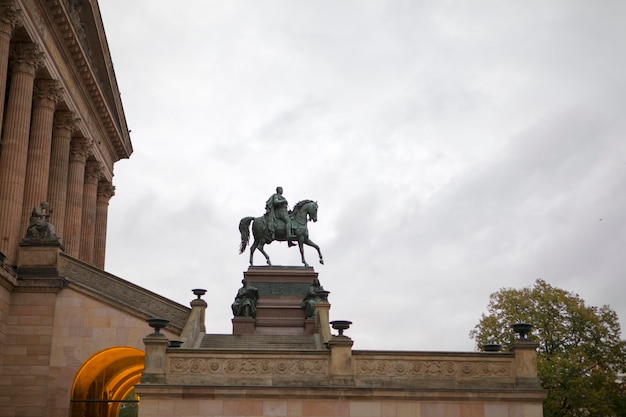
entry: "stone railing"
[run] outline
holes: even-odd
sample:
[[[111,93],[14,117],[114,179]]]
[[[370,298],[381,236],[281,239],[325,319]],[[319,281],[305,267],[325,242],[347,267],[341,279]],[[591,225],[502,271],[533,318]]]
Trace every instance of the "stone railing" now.
[[[329,350],[313,351],[255,351],[216,349],[192,349],[168,348],[168,341],[160,335],[153,337],[149,335],[146,339],[146,358],[153,356],[160,366],[150,369],[146,366],[144,383],[156,383],[170,385],[189,385],[221,387],[237,385],[264,387],[319,386],[335,386],[384,389],[391,388],[481,389],[514,390],[540,387],[533,364],[536,360],[536,344],[522,341],[516,343],[514,352],[483,353],[369,351],[351,351],[352,340],[342,336],[333,336],[328,344]]]
[[[355,351],[352,356],[355,379],[359,384],[382,387],[395,385],[400,383],[404,386],[425,387],[444,387],[455,388],[467,386],[475,387],[504,386],[515,387],[515,353],[477,353],[473,352],[461,353],[439,352],[379,352]]]
[[[17,285],[18,279],[17,275],[13,269],[3,263],[4,259],[0,260],[0,286],[4,287],[11,292],[16,285]]]
[[[86,292],[106,302],[112,303],[130,313],[144,318],[153,317],[160,317],[169,320],[168,328],[180,334],[190,314],[190,309],[175,302],[129,282],[67,255],[61,253],[59,261],[59,274],[64,277],[69,286],[79,291]]]

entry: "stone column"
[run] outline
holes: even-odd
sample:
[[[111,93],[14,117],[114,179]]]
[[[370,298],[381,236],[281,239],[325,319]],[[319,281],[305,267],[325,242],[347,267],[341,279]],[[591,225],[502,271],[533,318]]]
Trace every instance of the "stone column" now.
[[[115,188],[109,181],[100,181],[98,185],[97,195],[96,210],[95,235],[93,257],[93,264],[101,269],[104,269],[105,263],[106,243],[108,216],[109,199],[114,195]]]
[[[75,130],[80,119],[76,118],[73,112],[62,111],[62,112],[57,111],[54,116],[54,120],[50,161],[50,168],[48,186],[48,194],[47,201],[54,210],[53,223],[55,227],[58,235],[62,240],[64,232],[67,194],[70,145],[73,131]]]
[[[208,304],[200,298],[207,290],[197,289],[192,291],[197,294],[197,299],[192,300],[190,304],[192,309],[180,337],[183,348],[198,348],[206,332],[205,323],[205,312]]]
[[[335,385],[352,385],[354,382],[354,373],[352,357],[352,352],[353,340],[346,336],[341,335],[337,336],[331,336],[331,338],[327,345],[331,351],[330,368],[331,379]]]
[[[98,184],[103,173],[103,167],[101,162],[97,161],[90,161],[86,163],[84,184],[83,191],[83,199],[81,221],[81,228],[79,258],[83,261],[89,263],[93,263],[94,247],[96,223],[96,205]]]
[[[330,303],[326,300],[322,300],[315,303],[315,324],[317,332],[320,334],[321,340],[324,344],[330,341],[331,337],[331,333],[330,329],[329,318]]]
[[[0,0],[0,128],[2,125],[2,121],[4,112],[5,94],[7,82],[9,55],[10,41],[14,29],[18,23],[21,10],[17,8],[15,0]]]
[[[518,339],[514,342],[512,350],[515,354],[515,372],[516,386],[519,388],[539,388],[541,383],[537,373],[537,353],[536,351],[539,345],[538,343],[525,339]]]
[[[24,233],[27,229],[32,208],[47,198],[49,172],[51,151],[53,120],[55,107],[61,96],[61,89],[55,80],[35,80],[34,94],[29,143],[28,148],[22,218],[20,230]],[[55,218],[53,214],[51,223],[55,224]],[[51,205],[51,209],[56,208]]]
[[[166,372],[165,368],[166,362],[166,350],[169,345],[169,341],[165,335],[156,332],[146,336],[143,340],[145,347],[145,353],[144,368],[141,380],[141,384],[164,384],[166,381]]]
[[[78,258],[80,247],[82,216],[83,192],[86,161],[91,152],[92,140],[85,138],[74,138],[71,143],[67,183],[67,195],[64,228],[64,245],[67,254],[74,257]]]
[[[6,255],[6,263],[15,264],[20,235],[26,232],[20,230],[25,181],[32,102],[33,86],[36,68],[42,63],[42,55],[34,44],[27,44],[22,43],[14,45],[12,52],[12,77],[10,85],[2,134],[2,151],[0,155],[0,251]]]

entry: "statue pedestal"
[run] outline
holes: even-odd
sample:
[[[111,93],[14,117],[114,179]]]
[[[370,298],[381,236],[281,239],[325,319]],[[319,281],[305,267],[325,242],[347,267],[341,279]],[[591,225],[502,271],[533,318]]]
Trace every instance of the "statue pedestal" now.
[[[259,334],[290,335],[299,334],[313,334],[314,326],[307,322],[301,303],[308,291],[309,287],[318,275],[311,267],[281,266],[268,266],[264,267],[250,267],[244,274],[247,283],[259,289],[259,298],[257,302],[257,309],[254,333]],[[235,323],[233,321],[233,333],[237,335]],[[242,330],[246,326],[240,326]]]
[[[65,286],[65,281],[63,277],[59,276],[59,256],[63,250],[63,246],[59,242],[39,241],[24,239],[20,244],[17,261],[17,271],[19,275],[17,291],[26,292],[57,292]]]
[[[256,319],[249,317],[234,317],[232,320],[233,334],[251,334],[255,333],[255,325]]]
[[[43,274],[44,275],[56,275],[57,271],[59,254],[64,250],[63,246],[58,242],[23,239],[19,248],[17,264],[17,269],[21,271],[28,270],[27,272]]]

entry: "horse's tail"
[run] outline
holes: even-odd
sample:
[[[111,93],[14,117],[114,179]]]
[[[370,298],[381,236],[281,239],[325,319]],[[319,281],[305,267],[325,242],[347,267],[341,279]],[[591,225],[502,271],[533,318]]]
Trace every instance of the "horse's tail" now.
[[[239,225],[239,229],[241,236],[241,242],[239,252],[241,255],[245,250],[249,242],[250,234],[249,227],[250,223],[254,220],[254,217],[245,217],[241,219]]]

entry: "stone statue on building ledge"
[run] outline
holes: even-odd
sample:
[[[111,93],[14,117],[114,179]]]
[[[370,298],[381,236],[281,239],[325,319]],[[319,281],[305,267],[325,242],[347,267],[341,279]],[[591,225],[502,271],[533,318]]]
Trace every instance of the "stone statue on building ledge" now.
[[[25,241],[46,243],[59,243],[59,238],[56,234],[54,226],[49,221],[53,211],[49,206],[49,202],[43,202],[39,205],[34,207],[32,211],[26,235],[24,239]]]
[[[248,285],[245,279],[242,282],[242,286],[239,290],[235,299],[231,306],[232,311],[235,317],[248,317],[255,318],[257,309],[256,304],[259,297],[259,292],[257,288],[251,285]]]
[[[301,303],[301,306],[304,310],[305,314],[305,318],[309,318],[315,316],[315,304],[320,301],[328,301],[328,291],[325,291],[318,278],[315,278],[313,282],[309,287],[308,291]]]

